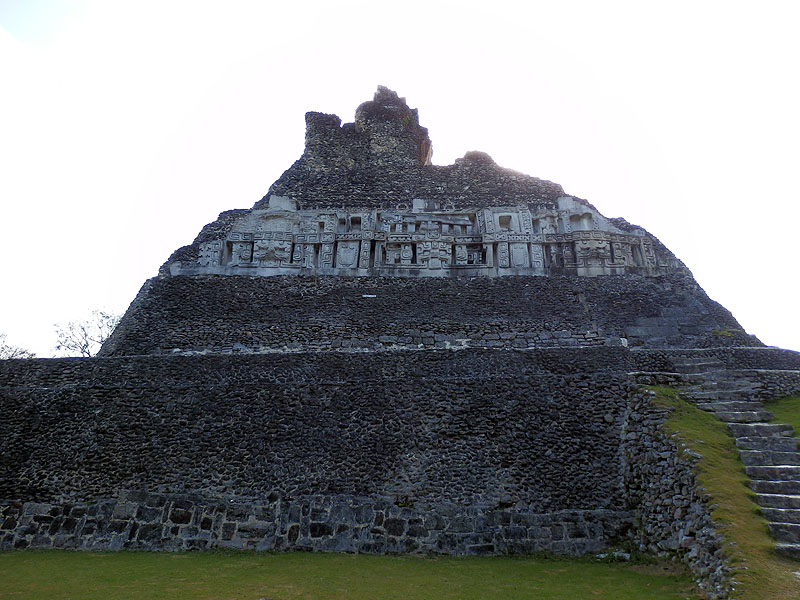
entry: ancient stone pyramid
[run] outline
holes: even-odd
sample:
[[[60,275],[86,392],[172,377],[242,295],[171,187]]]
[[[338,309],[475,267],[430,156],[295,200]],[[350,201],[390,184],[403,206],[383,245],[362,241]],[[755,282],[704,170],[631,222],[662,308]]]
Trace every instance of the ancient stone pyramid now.
[[[591,203],[565,193],[559,185],[499,167],[486,153],[470,152],[450,166],[431,165],[431,140],[404,99],[382,86],[347,125],[336,116],[308,112],[305,152],[252,208],[224,212],[146,282],[98,358],[0,362],[0,391],[5,418],[0,423],[0,548],[48,547],[181,549],[214,547],[462,554],[548,552],[578,554],[634,542],[644,550],[677,554],[690,565],[710,595],[725,593],[730,579],[706,503],[688,464],[660,428],[667,414],[652,405],[642,383],[671,383],[733,425],[756,488],[774,510],[771,527],[787,552],[797,552],[800,530],[790,505],[798,487],[797,460],[785,427],[769,423],[759,398],[800,391],[800,356],[761,345],[701,289],[685,265],[648,232],[621,219],[607,219]]]
[[[303,156],[274,183],[266,195],[249,210],[229,210],[203,229],[192,245],[178,249],[140,293],[101,355],[107,356],[204,352],[316,351],[330,349],[535,348],[554,346],[635,346],[658,347],[754,343],[726,310],[708,299],[684,265],[653,236],[621,219],[607,219],[586,201],[566,194],[561,186],[500,167],[485,153],[471,152],[447,167],[430,164],[432,144],[418,117],[397,94],[381,86],[373,99],[357,107],[355,122],[343,125],[337,115],[306,113],[306,144]]]

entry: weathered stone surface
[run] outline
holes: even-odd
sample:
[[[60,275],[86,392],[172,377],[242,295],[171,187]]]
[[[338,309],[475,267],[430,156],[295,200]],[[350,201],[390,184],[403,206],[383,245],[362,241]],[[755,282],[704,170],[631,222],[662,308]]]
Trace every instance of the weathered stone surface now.
[[[448,277],[563,274],[585,276],[634,273],[652,276],[671,273],[688,273],[683,265],[639,228],[624,231],[587,204],[567,196],[559,197],[553,208],[496,205],[491,207],[455,209],[452,205],[444,207],[435,202],[415,199],[411,205],[379,208],[298,210],[296,199],[272,195],[267,208],[255,208],[231,222],[225,238],[199,242],[196,261],[177,260],[169,263],[169,275],[240,275],[319,274],[356,276],[373,275],[408,277]],[[644,325],[656,331],[659,323]],[[228,223],[227,213],[220,218]]]
[[[570,346],[645,347],[699,343],[717,328],[738,326],[728,311],[709,299],[691,279],[678,275],[649,278],[627,275],[601,278],[573,277],[523,277],[444,279],[351,278],[291,276],[267,277],[233,277],[215,276],[155,278],[147,282],[100,354],[106,356],[184,352],[218,352],[375,351],[405,349],[462,348],[533,348]],[[660,318],[662,333],[655,338],[637,326],[645,318]],[[681,320],[668,316],[674,308],[682,313]],[[670,370],[654,368],[642,365],[642,370]]]
[[[715,553],[720,545],[690,469],[658,429],[667,414],[650,407],[627,374],[640,358],[625,348],[555,349],[516,351],[454,350],[422,353],[226,355],[13,361],[0,362],[0,380],[12,417],[0,424],[3,455],[16,467],[2,471],[4,496],[34,500],[6,502],[1,510],[0,544],[5,548],[39,547],[184,549],[205,547],[467,554],[540,552],[576,554],[600,550],[621,537],[634,536],[647,551],[681,554],[698,571],[714,566],[703,576],[711,590],[723,588],[728,572]]]
[[[730,591],[730,578],[732,569],[722,557],[723,538],[716,530],[702,490],[698,489],[691,463],[681,454],[674,438],[666,438],[660,429],[667,417],[667,410],[656,410],[649,404],[649,393],[641,396],[634,402],[628,415],[624,445],[626,475],[625,480],[628,501],[637,508],[638,527],[635,532],[640,550],[666,556],[678,554],[700,578],[701,586],[709,597],[727,598]]]
[[[496,509],[485,507],[460,505],[448,516],[435,504],[422,508],[400,507],[386,500],[343,495],[329,496],[319,495],[276,501],[267,505],[246,503],[210,505],[195,496],[162,495],[164,502],[170,508],[179,503],[196,513],[213,511],[221,516],[207,532],[194,527],[183,527],[175,534],[172,522],[144,523],[135,518],[125,521],[114,520],[94,526],[84,517],[71,526],[49,527],[35,521],[23,509],[6,506],[0,508],[8,518],[16,515],[25,527],[0,527],[0,549],[66,547],[97,550],[121,549],[178,550],[219,547],[266,550],[287,550],[300,549],[376,553],[391,551],[464,555],[547,551],[576,555],[606,547],[610,540],[626,534],[633,522],[633,512],[621,510],[573,510],[533,513],[524,508]],[[513,518],[539,523],[538,527],[496,528],[493,523],[497,517],[508,521]],[[330,515],[323,521],[313,521],[313,514],[327,513],[334,506],[360,509]],[[110,502],[113,510],[117,504],[131,501],[128,493],[122,492],[118,500]],[[426,530],[419,524],[434,519],[440,526]],[[265,510],[273,516],[268,523],[256,520]],[[59,510],[61,505],[47,505]]]
[[[323,493],[386,497],[409,503],[446,501],[494,506],[523,503],[536,512],[590,506],[597,508],[620,507],[619,473],[607,467],[618,463],[619,437],[629,395],[635,386],[625,372],[630,364],[624,348],[588,350],[483,351],[477,350],[415,352],[222,355],[118,358],[88,361],[68,359],[0,363],[6,417],[0,423],[0,453],[5,459],[0,475],[0,499],[56,501],[112,497],[121,489],[202,493],[205,497],[256,501],[273,493],[281,497]],[[131,518],[137,510],[145,523],[164,518],[177,525],[199,524],[201,515],[179,505],[166,510],[153,498],[136,505],[117,504],[113,518]]]

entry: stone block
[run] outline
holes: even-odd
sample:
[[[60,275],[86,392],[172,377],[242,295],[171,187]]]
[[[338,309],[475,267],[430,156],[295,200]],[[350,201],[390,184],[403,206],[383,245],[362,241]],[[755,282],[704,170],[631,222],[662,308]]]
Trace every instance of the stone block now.
[[[161,541],[162,533],[162,526],[155,524],[146,524],[139,527],[137,534],[137,539],[145,543],[152,545],[156,545]]]
[[[245,523],[239,523],[237,529],[239,537],[243,539],[259,539],[264,537],[272,528],[274,531],[274,524],[259,522],[247,522]]]
[[[192,512],[189,510],[178,508],[173,507],[169,513],[169,520],[176,524],[188,524],[191,520],[192,516]]]
[[[392,518],[387,518],[384,523],[384,528],[389,535],[396,536],[400,536],[404,534],[406,527],[407,523],[404,519]]]
[[[225,522],[222,524],[221,535],[221,539],[224,541],[228,541],[232,540],[234,535],[236,531],[236,522]]]
[[[319,538],[325,536],[329,536],[333,534],[333,529],[328,523],[320,522],[311,522],[309,525],[309,533],[310,537],[315,538]]]
[[[453,533],[465,533],[474,531],[474,520],[468,517],[461,516],[451,519],[447,531]]]
[[[160,522],[163,517],[163,508],[156,508],[145,506],[139,506],[136,512],[135,517],[137,520],[145,522]]]
[[[53,545],[53,540],[51,536],[46,534],[37,534],[32,537],[30,543],[29,547],[38,549],[51,548]]]
[[[22,514],[28,516],[32,516],[49,515],[52,505],[46,503],[28,502],[23,505],[23,509]]]
[[[138,504],[131,502],[117,502],[114,507],[112,518],[117,519],[133,519],[136,515]]]
[[[482,555],[493,554],[495,551],[495,544],[476,544],[474,545],[468,545],[466,548],[466,553],[472,555]]]
[[[521,526],[507,526],[501,528],[502,535],[505,540],[516,540],[525,538],[529,537],[528,528]],[[531,536],[532,537],[541,537],[536,535]]]
[[[117,533],[121,533],[128,530],[131,525],[130,521],[124,520],[113,520],[107,523],[106,531],[113,534]]]

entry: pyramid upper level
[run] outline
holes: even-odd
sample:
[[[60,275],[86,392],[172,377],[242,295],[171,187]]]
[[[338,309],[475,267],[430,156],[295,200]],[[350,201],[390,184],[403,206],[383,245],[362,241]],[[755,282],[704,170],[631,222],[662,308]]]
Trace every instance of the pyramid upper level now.
[[[427,131],[419,125],[417,113],[393,92],[380,87],[374,99],[358,107],[354,124],[341,125],[338,117],[309,112],[305,152],[252,208],[226,211],[203,229],[191,245],[176,250],[156,277],[146,282],[102,351],[103,356],[180,353],[252,352],[376,351],[405,349],[534,348],[557,346],[667,346],[754,345],[729,312],[708,298],[685,266],[651,234],[620,219],[608,219],[587,201],[565,194],[560,186],[499,167],[487,154],[471,152],[451,166],[430,165],[431,146]]]
[[[682,263],[646,231],[619,219],[608,219],[587,201],[564,194],[562,186],[499,167],[486,153],[470,152],[450,166],[431,165],[432,146],[427,130],[419,125],[418,113],[393,91],[380,86],[373,100],[361,104],[356,111],[355,122],[342,125],[338,116],[311,112],[306,114],[306,142],[303,156],[272,185],[268,193],[249,210],[228,211],[204,229],[192,245],[176,252],[162,269],[161,275],[260,275],[301,274],[361,276],[372,275],[412,277],[534,275],[569,275],[588,276],[631,273],[650,275],[687,272]]]
[[[425,128],[420,126],[417,110],[408,108],[405,99],[384,87],[379,87],[374,99],[359,106],[355,115],[355,122],[342,125],[339,116],[310,112],[306,114],[305,150],[301,158],[276,181],[255,208],[266,209],[272,196],[283,196],[295,199],[302,209],[340,207],[370,208],[409,206],[416,200],[423,200],[441,207],[462,208],[479,208],[502,205],[525,205],[553,209],[564,191],[560,185],[499,167],[486,153],[470,152],[450,166],[431,165],[432,143]]]

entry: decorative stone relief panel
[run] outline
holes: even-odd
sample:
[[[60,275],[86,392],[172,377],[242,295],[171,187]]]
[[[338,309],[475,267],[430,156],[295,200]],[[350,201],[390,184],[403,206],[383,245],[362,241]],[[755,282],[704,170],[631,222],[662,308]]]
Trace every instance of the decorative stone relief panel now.
[[[529,245],[522,243],[510,243],[510,258],[511,266],[515,268],[527,268],[530,266],[529,257]]]
[[[498,243],[497,248],[497,256],[498,266],[502,268],[510,268],[509,251],[508,242],[503,241]]]
[[[337,244],[336,267],[346,269],[357,268],[359,259],[360,242],[356,241],[341,241]]]
[[[198,265],[203,266],[214,266],[219,263],[221,257],[222,241],[213,241],[211,242],[207,242],[200,244],[199,252],[199,256],[197,260]]]
[[[205,273],[267,275],[305,272],[327,274],[425,276],[480,276],[568,274],[590,276],[636,272],[652,275],[685,269],[671,254],[661,250],[643,230],[622,231],[586,204],[567,197],[559,200],[558,208],[532,212],[528,206],[498,206],[472,210],[441,209],[432,201],[415,200],[412,207],[401,205],[394,209],[298,210],[294,200],[274,196],[268,209],[254,210],[238,220],[225,239],[201,243],[195,265],[175,263],[171,270],[173,274],[201,274]]]

